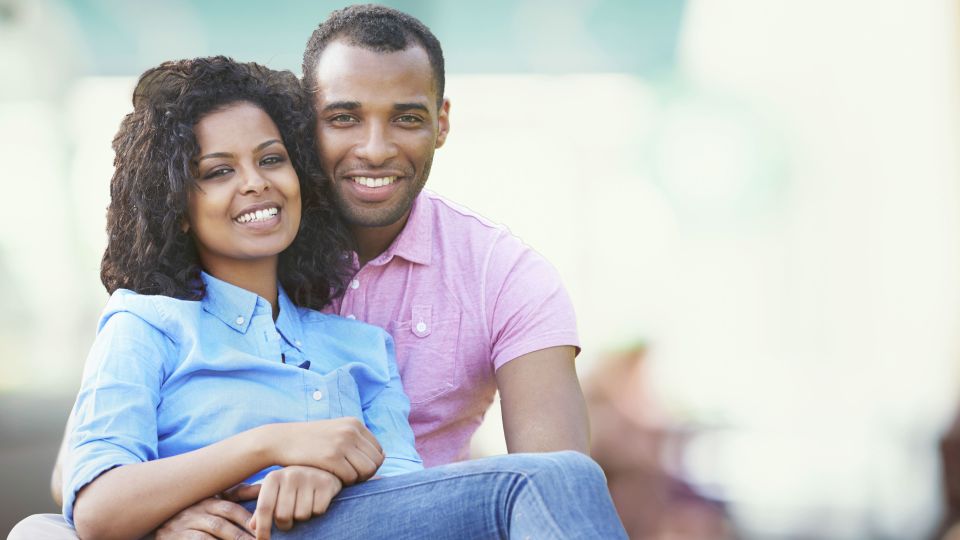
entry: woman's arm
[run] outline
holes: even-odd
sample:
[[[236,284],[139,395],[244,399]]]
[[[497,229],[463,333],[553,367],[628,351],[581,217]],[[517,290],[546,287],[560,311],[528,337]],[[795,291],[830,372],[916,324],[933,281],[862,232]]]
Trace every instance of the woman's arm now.
[[[86,539],[142,537],[182,509],[214,494],[219,493],[257,472],[273,465],[306,465],[356,479],[365,479],[372,476],[383,459],[380,448],[372,434],[354,417],[309,422],[267,425],[252,429],[201,449],[168,458],[120,466],[103,473],[78,493],[73,513],[75,526],[79,536]]]

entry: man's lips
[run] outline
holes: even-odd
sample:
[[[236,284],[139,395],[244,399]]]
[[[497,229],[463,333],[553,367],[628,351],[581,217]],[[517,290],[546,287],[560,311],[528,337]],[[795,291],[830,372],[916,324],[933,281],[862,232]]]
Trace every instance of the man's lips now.
[[[370,188],[378,188],[392,184],[400,177],[396,175],[392,175],[390,176],[375,177],[361,176],[356,176],[352,177],[353,183]]]
[[[406,177],[400,174],[395,174],[391,172],[391,174],[354,174],[340,176],[347,185],[347,189],[359,202],[376,204],[389,200],[397,190]]]

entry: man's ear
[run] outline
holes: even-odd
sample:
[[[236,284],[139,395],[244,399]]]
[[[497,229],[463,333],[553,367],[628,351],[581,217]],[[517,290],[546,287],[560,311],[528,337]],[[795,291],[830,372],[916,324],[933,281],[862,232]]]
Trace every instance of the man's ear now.
[[[438,133],[435,148],[439,148],[443,146],[448,134],[450,126],[449,120],[450,102],[449,98],[444,98],[438,112]]]

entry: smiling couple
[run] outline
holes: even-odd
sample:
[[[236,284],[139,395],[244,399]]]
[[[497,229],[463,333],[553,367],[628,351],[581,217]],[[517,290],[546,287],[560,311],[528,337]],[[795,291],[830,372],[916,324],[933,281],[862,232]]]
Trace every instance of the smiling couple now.
[[[101,278],[111,295],[101,319],[63,448],[63,516],[30,516],[16,527],[9,538],[136,538],[155,531],[157,538],[624,538],[600,470],[588,457],[587,414],[574,367],[578,343],[572,306],[554,268],[506,230],[434,194],[422,192],[434,154],[449,134],[450,103],[444,96],[444,63],[439,41],[419,20],[386,7],[366,5],[336,11],[312,34],[304,54],[302,85],[292,74],[218,57],[165,63],[144,73],[134,93],[134,107],[114,140],[116,157]],[[467,461],[469,441],[499,389],[508,455]]]

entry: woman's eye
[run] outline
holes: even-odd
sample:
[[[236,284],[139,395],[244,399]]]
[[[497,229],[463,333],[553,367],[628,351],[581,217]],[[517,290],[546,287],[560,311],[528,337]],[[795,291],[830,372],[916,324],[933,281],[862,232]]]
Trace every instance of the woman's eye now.
[[[348,123],[356,123],[356,119],[352,116],[347,114],[339,114],[330,118],[329,121],[333,123],[341,123],[339,124]]]
[[[230,173],[232,169],[224,167],[221,168],[213,169],[203,176],[203,179],[211,179],[223,176]]]
[[[275,165],[283,162],[286,160],[280,156],[275,155],[273,156],[267,156],[261,160],[261,165]]]

